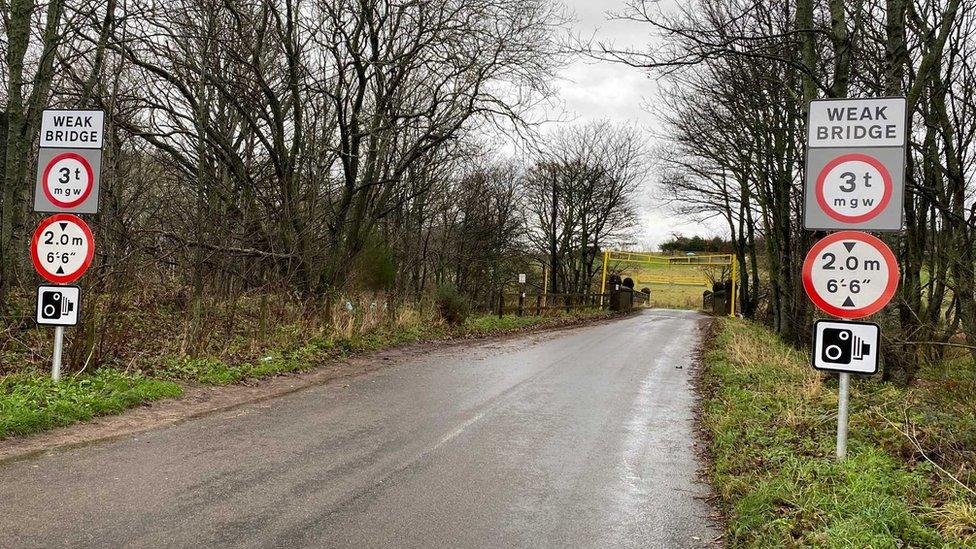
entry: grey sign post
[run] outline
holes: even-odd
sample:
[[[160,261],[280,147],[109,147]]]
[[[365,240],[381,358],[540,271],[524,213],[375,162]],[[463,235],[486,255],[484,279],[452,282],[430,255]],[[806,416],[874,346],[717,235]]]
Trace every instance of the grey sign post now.
[[[908,140],[909,116],[905,97],[813,100],[809,106],[804,193],[804,227],[808,230],[841,230],[893,232],[902,230],[906,156]],[[822,239],[811,251],[815,256],[812,261],[822,261],[822,270],[830,269],[827,284],[822,288],[817,287],[816,277],[809,274],[804,266],[805,286],[808,294],[819,306],[836,296],[842,286],[849,294],[848,301],[854,303],[853,293],[862,298],[869,279],[877,285],[878,278],[864,265],[881,266],[880,261],[861,262],[856,257],[851,265],[835,264],[838,254],[823,247],[841,233]],[[858,340],[873,337],[871,365],[873,374],[877,369],[878,341],[878,326],[865,327],[859,323],[832,321],[835,326],[824,332],[822,323],[815,324],[813,364],[817,368],[839,371],[839,398],[837,444],[837,460],[846,458],[850,369],[836,367],[822,346],[825,334],[846,334]],[[890,276],[885,289],[877,298],[875,312],[891,299],[897,279],[891,284]],[[840,316],[853,317],[842,307],[830,313]],[[890,269],[897,278],[897,265],[892,255]]]
[[[850,374],[873,374],[878,372],[880,348],[880,330],[877,324],[860,322],[819,320],[815,323],[813,328],[812,361],[814,368],[827,371],[836,371],[840,373],[837,443],[837,457],[842,460],[846,457]]]
[[[34,212],[84,214],[96,214],[99,208],[99,189],[104,128],[104,111],[49,109],[42,113],[38,161],[33,206]],[[52,380],[58,381],[60,376],[64,326],[77,324],[80,289],[75,286],[40,286],[37,297],[38,325],[55,325],[54,349],[52,361]],[[63,307],[55,311],[55,297]],[[62,281],[45,276],[56,283]],[[88,242],[90,248],[94,242]]]

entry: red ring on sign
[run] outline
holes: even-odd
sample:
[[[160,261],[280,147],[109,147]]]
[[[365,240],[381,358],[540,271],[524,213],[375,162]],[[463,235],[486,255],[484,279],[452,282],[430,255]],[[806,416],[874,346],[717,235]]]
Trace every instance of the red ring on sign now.
[[[57,283],[70,283],[81,277],[87,270],[92,262],[95,245],[91,228],[80,218],[71,214],[62,213],[53,215],[43,220],[35,230],[32,237],[30,250],[32,261],[36,271],[46,280]],[[82,264],[76,271],[62,275],[53,274],[44,269],[38,254],[40,239],[45,229],[56,222],[67,222],[76,224],[81,228],[87,239],[88,247],[85,258]]]
[[[819,174],[816,183],[816,197],[819,205],[824,213],[835,220],[848,223],[859,223],[872,219],[881,213],[890,202],[893,192],[893,182],[890,174],[886,167],[878,160],[868,155],[857,153],[841,155],[827,163]],[[866,163],[872,166],[881,174],[884,186],[884,193],[876,208],[863,214],[850,216],[838,213],[828,206],[824,194],[824,185],[828,174],[832,169],[841,164],[850,161],[858,161]]]
[[[879,239],[869,234],[858,231],[841,231],[829,235],[816,243],[807,254],[804,261],[802,272],[803,285],[809,299],[822,311],[840,318],[855,319],[871,315],[881,310],[892,298],[897,290],[899,279],[898,266],[895,256],[888,246]],[[873,302],[866,306],[855,309],[846,309],[833,306],[820,296],[817,292],[812,279],[812,273],[815,260],[826,247],[841,240],[856,240],[872,246],[880,252],[888,268],[888,278],[884,292]]]
[[[54,157],[50,160],[45,168],[42,176],[41,185],[44,195],[53,205],[64,208],[71,208],[80,204],[85,201],[93,190],[94,182],[94,177],[93,170],[89,162],[82,156],[73,152],[65,152]],[[88,177],[86,187],[83,193],[76,199],[68,201],[63,201],[54,197],[49,188],[47,183],[50,172],[56,163],[65,159],[71,159],[80,162],[85,169]]]

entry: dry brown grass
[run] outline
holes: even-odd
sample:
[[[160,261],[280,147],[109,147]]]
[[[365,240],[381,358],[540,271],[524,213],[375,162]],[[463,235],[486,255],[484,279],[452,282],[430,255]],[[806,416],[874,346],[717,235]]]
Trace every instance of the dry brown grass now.
[[[956,500],[948,502],[930,513],[930,517],[938,526],[940,530],[953,537],[960,540],[968,546],[976,546],[976,506],[968,502]]]

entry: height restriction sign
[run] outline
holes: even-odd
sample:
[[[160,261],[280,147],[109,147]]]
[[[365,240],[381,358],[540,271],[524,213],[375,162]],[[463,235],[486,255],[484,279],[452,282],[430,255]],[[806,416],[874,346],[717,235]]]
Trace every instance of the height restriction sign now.
[[[854,229],[876,231],[899,231],[902,225],[905,161],[907,137],[906,99],[902,97],[869,99],[838,99],[814,101],[810,103],[808,126],[804,207],[804,225],[806,229]]]
[[[82,219],[70,214],[57,214],[44,219],[34,232],[31,242],[31,255],[34,266],[38,273],[47,280],[56,283],[70,283],[81,277],[91,264],[94,252],[94,242],[91,229]]]
[[[804,287],[809,298],[824,312],[841,318],[854,319],[871,315],[882,309],[891,299],[897,289],[899,274],[895,257],[890,248],[877,238],[866,233],[855,231],[841,231],[830,235],[817,242],[808,253],[804,262],[802,276]]]

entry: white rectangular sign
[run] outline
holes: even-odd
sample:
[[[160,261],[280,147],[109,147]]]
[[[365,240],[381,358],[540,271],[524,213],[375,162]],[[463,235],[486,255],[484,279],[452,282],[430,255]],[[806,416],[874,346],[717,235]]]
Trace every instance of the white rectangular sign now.
[[[79,110],[45,110],[42,114],[40,148],[102,149],[103,139],[104,111]]]
[[[804,192],[804,228],[811,230],[829,230],[898,231],[902,229],[907,132],[906,101],[904,97],[814,100],[810,103],[809,110]]]
[[[74,326],[78,324],[80,303],[80,290],[79,286],[45,285],[40,285],[37,290],[36,322],[40,325],[67,326]]]
[[[812,363],[815,369],[860,374],[877,374],[879,362],[880,330],[877,324],[861,322],[820,320],[814,323],[814,335],[812,349]]]
[[[869,99],[839,99],[815,100],[810,103],[807,146],[811,148],[890,147],[903,147],[906,142],[906,99],[902,97]]]
[[[526,274],[522,273],[521,272],[518,276],[518,281],[521,285],[522,284],[526,283]]]

